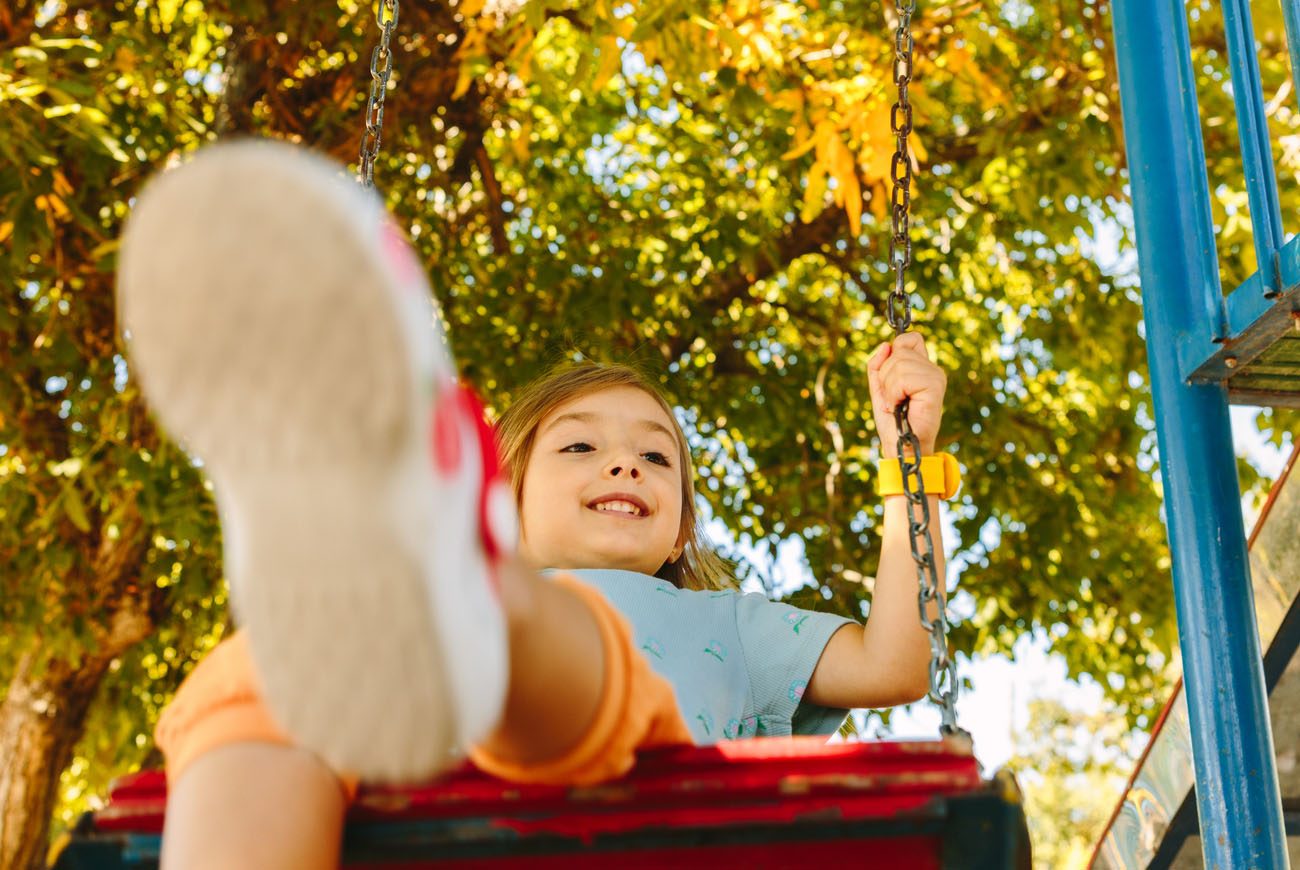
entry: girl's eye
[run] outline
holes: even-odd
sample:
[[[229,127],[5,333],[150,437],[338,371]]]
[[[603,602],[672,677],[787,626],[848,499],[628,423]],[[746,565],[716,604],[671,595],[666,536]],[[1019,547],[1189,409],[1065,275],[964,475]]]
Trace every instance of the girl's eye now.
[[[594,449],[591,445],[584,442],[577,442],[562,448],[560,452],[583,453],[589,452]]]
[[[666,467],[671,467],[671,462],[664,454],[654,451],[643,454],[643,456],[649,462]]]

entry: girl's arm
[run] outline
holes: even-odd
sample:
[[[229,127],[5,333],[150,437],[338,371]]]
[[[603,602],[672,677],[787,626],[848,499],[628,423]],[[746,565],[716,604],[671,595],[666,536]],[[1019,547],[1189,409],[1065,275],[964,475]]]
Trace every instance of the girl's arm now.
[[[828,643],[810,679],[804,699],[815,704],[838,707],[886,707],[923,698],[929,689],[929,633],[921,626],[918,605],[918,578],[909,538],[906,496],[897,495],[885,497],[881,557],[866,626],[848,625],[837,631]],[[907,333],[878,349],[868,364],[870,394],[884,459],[897,458],[897,430],[892,411],[905,398],[911,398],[908,419],[925,455],[934,454],[946,384],[946,374],[931,361],[920,334]],[[944,593],[945,563],[940,531],[939,498],[930,496],[931,531],[941,600]],[[937,616],[937,605],[932,605],[931,618]]]

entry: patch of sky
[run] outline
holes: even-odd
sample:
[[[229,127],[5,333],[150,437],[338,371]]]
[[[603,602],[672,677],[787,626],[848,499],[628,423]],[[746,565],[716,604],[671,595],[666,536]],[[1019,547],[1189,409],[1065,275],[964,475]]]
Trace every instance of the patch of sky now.
[[[1296,438],[1292,432],[1285,435],[1281,446],[1271,444],[1261,431],[1260,408],[1248,406],[1231,406],[1230,416],[1235,452],[1245,458],[1265,480],[1276,480],[1284,468],[1287,460],[1294,450]],[[1242,501],[1243,515],[1247,529],[1252,527],[1258,515],[1258,508],[1248,495]]]
[[[208,73],[203,76],[203,87],[206,92],[212,95],[218,95],[224,90],[226,82],[224,74],[224,69],[220,63],[214,63]]]
[[[1035,11],[1031,5],[1020,0],[1006,0],[1002,3],[999,13],[1001,18],[1011,26],[1017,28],[1025,26],[1034,17]]]
[[[114,377],[113,383],[115,391],[119,393],[123,392],[129,379],[129,370],[125,358],[119,354],[113,355]]]
[[[48,0],[41,4],[37,12],[34,23],[37,28],[42,28],[61,12],[65,10],[66,6],[62,0]]]

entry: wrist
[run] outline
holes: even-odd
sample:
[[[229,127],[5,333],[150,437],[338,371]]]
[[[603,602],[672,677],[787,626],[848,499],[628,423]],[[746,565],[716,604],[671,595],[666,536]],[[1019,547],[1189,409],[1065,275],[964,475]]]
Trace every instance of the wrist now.
[[[894,460],[898,459],[897,443],[897,438],[891,439],[881,439],[881,456],[882,460]],[[937,439],[919,440],[921,456],[926,456],[935,455],[937,451]]]
[[[960,467],[955,456],[949,453],[940,453],[936,455],[924,455],[920,458],[919,471],[920,480],[916,480],[917,472],[913,470],[909,487],[915,492],[918,488],[923,488],[926,494],[933,495],[946,499],[955,495],[960,488],[961,478]],[[878,463],[877,490],[882,499],[904,494],[903,463],[896,457],[886,457]]]

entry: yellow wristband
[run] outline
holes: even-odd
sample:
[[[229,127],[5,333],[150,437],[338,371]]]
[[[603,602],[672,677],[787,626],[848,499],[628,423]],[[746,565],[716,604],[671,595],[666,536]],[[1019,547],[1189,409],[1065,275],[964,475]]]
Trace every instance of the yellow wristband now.
[[[936,494],[945,499],[949,499],[958,492],[961,482],[960,468],[955,456],[949,453],[942,453],[937,455],[921,457],[920,475],[927,494]],[[877,490],[881,497],[904,494],[901,460],[896,459],[888,459],[878,462]]]

